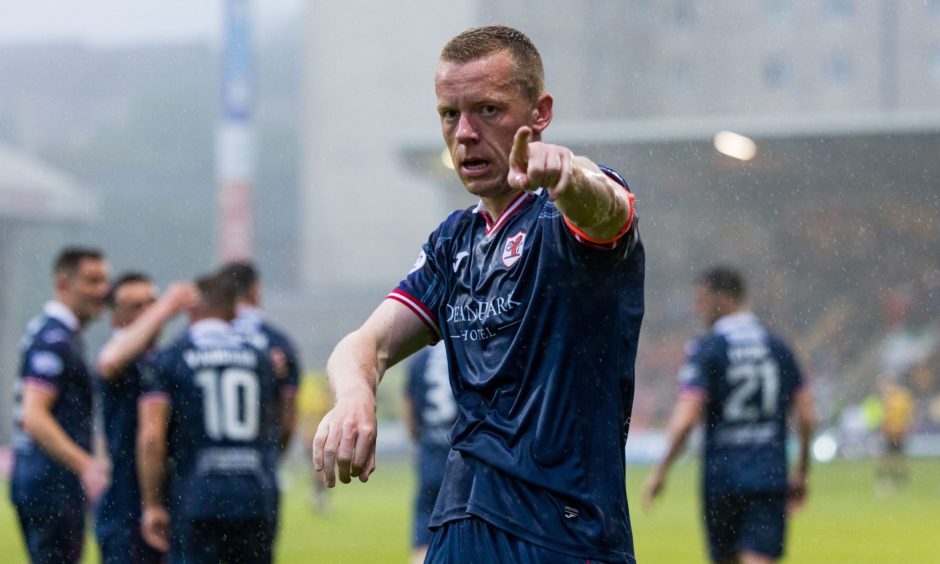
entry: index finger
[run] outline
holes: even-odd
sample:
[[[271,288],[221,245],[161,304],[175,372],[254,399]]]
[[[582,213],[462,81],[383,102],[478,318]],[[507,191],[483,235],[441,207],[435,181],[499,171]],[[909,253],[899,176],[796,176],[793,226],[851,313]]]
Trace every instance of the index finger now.
[[[514,137],[513,144],[510,155],[510,165],[514,170],[525,173],[528,167],[529,152],[528,151],[528,145],[530,141],[532,132],[530,128],[526,126],[522,126],[517,131]]]

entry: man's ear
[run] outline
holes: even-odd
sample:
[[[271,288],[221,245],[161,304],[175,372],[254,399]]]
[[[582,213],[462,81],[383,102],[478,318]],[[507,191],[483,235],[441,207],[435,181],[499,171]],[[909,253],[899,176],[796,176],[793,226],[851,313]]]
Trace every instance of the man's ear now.
[[[547,93],[543,93],[538,98],[532,110],[532,120],[531,128],[536,136],[540,136],[543,130],[547,128],[551,122],[553,115],[553,99],[551,95]]]
[[[57,293],[65,292],[68,288],[69,283],[70,279],[69,275],[65,273],[60,271],[55,273],[53,281],[54,289]]]

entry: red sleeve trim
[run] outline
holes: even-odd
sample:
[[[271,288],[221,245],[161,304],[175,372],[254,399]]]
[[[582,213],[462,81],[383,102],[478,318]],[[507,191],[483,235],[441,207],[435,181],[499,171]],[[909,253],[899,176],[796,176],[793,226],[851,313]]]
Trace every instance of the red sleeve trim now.
[[[57,386],[45,380],[33,377],[24,377],[24,386],[27,388],[36,390],[48,395],[50,395],[54,398],[57,397],[59,391]]]
[[[635,212],[635,197],[633,193],[627,191],[629,206],[629,214],[626,222],[622,229],[612,238],[602,240],[594,238],[586,234],[565,216],[563,216],[565,224],[579,242],[611,247],[621,239],[630,229],[634,220]]]
[[[145,393],[140,396],[138,403],[157,403],[170,404],[170,396],[168,393],[159,391],[151,391]]]
[[[407,293],[399,289],[394,289],[387,297],[387,299],[392,299],[401,303],[410,309],[431,329],[435,336],[440,337],[440,333],[438,329],[436,317],[421,301]]]

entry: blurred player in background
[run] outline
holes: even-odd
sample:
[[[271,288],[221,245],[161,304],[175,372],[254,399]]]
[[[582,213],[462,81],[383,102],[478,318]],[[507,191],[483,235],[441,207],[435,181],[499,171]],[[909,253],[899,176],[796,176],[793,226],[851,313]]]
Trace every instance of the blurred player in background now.
[[[143,506],[142,533],[145,540],[157,549],[170,552],[170,562],[207,563],[230,562],[267,563],[272,561],[274,534],[270,517],[276,502],[276,477],[267,461],[271,448],[274,384],[273,368],[268,355],[246,342],[230,323],[235,315],[235,287],[228,278],[216,275],[197,280],[201,302],[190,311],[192,325],[144,370],[144,393],[139,401],[138,472]]]
[[[102,253],[95,249],[71,247],[63,250],[54,262],[53,279],[55,299],[46,304],[41,315],[30,322],[21,345],[22,356],[17,393],[16,427],[13,440],[14,462],[11,479],[11,500],[15,506],[31,563],[76,563],[81,556],[84,540],[85,502],[95,503],[107,485],[108,470],[106,461],[95,458],[91,451],[93,388],[91,376],[85,362],[81,330],[102,312],[108,290],[109,269]]]
[[[237,299],[236,314],[233,326],[248,342],[269,355],[274,367],[276,395],[274,400],[277,415],[270,430],[275,448],[270,454],[268,462],[276,476],[279,458],[286,450],[297,424],[296,398],[301,368],[295,348],[287,336],[268,321],[260,307],[262,298],[262,282],[257,269],[251,262],[241,261],[226,264],[219,273],[235,286]],[[277,534],[279,502],[272,516],[272,530]]]
[[[405,423],[411,437],[417,444],[417,483],[415,493],[412,532],[412,562],[416,564],[424,561],[431,535],[429,523],[444,475],[444,470],[450,449],[449,434],[456,420],[457,408],[450,385],[445,346],[440,342],[432,347],[426,348],[411,358],[405,389]]]
[[[286,449],[295,430],[297,417],[296,396],[300,380],[301,366],[295,347],[286,334],[268,321],[261,308],[262,294],[262,282],[256,267],[251,262],[241,261],[225,265],[221,271],[221,275],[229,279],[235,286],[237,294],[236,318],[233,322],[234,327],[252,344],[261,350],[268,352],[274,365],[278,392],[277,399],[279,416],[276,420],[277,443],[280,453]]]
[[[149,277],[139,272],[130,272],[117,277],[108,294],[107,303],[111,310],[111,321],[114,331],[98,355],[97,370],[105,436],[112,469],[111,483],[96,509],[96,531],[103,564],[159,562],[163,555],[142,541],[140,534],[141,503],[136,471],[137,404],[141,391],[141,367],[153,354],[159,334],[165,323],[194,304],[199,295],[192,283],[171,284],[163,297],[157,300],[158,290]]]
[[[908,476],[908,466],[905,448],[907,439],[913,427],[915,405],[914,398],[909,390],[890,375],[881,375],[878,382],[881,400],[882,414],[880,426],[884,444],[882,456],[878,460],[876,486],[876,492],[882,496],[889,495],[906,483]]]
[[[366,482],[375,467],[376,387],[387,368],[434,341],[444,340],[458,413],[443,483],[431,521],[432,533],[427,562],[584,562],[586,558],[614,563],[635,562],[626,496],[624,450],[633,397],[636,348],[643,313],[644,255],[635,219],[633,197],[620,175],[562,147],[541,142],[553,115],[553,97],[545,91],[541,55],[524,33],[501,25],[463,31],[444,46],[435,75],[437,108],[443,136],[458,175],[468,192],[480,198],[479,205],[453,213],[432,233],[408,275],[363,325],[339,342],[326,366],[337,402],[321,423],[314,443],[314,462],[329,486],[357,477]]]
[[[681,391],[668,425],[669,444],[666,455],[652,473],[644,489],[644,502],[648,508],[663,488],[668,470],[683,448],[690,432],[704,415],[705,439],[703,458],[703,506],[711,557],[714,562],[750,564],[771,563],[783,556],[786,512],[802,504],[806,493],[810,443],[814,430],[813,401],[792,352],[780,339],[768,332],[745,306],[745,286],[742,276],[734,269],[716,266],[700,276],[696,289],[696,312],[710,332],[687,346],[687,360],[680,374]],[[786,448],[787,414],[795,411],[799,432],[799,458],[789,478]]]

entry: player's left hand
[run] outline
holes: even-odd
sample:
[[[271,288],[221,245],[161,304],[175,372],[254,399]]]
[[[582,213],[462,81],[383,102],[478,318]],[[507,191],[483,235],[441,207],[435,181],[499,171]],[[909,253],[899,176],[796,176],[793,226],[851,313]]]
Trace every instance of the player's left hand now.
[[[514,188],[527,191],[534,191],[541,187],[548,191],[549,198],[554,201],[568,188],[572,176],[574,156],[567,147],[539,142],[531,142],[532,131],[527,125],[518,129],[515,135],[509,159],[508,184]]]
[[[361,482],[366,482],[375,468],[375,450],[376,432],[375,399],[373,394],[365,393],[337,401],[333,409],[324,416],[319,425],[313,442],[313,461],[316,472],[322,473],[325,485],[333,488],[337,475],[342,483],[349,483],[353,477],[358,477]]]
[[[141,534],[146,543],[154,548],[162,552],[167,552],[170,547],[170,517],[168,512],[165,508],[152,506],[144,508],[141,518]]]

